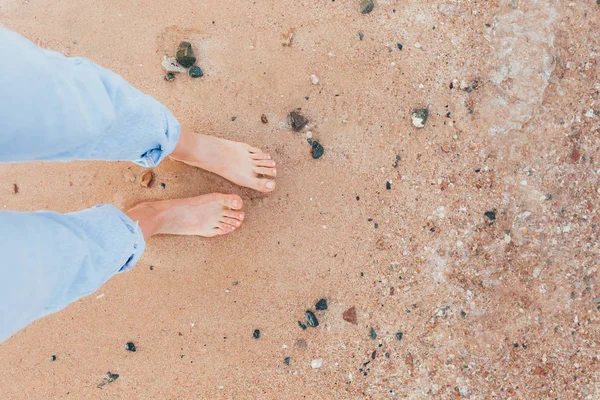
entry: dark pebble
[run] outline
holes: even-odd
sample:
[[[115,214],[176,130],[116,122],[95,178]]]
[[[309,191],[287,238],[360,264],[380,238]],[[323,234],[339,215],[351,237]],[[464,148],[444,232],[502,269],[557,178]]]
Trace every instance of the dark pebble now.
[[[313,141],[312,144],[312,155],[313,159],[319,159],[324,153],[324,149],[322,145],[317,141]]]
[[[390,353],[385,352],[387,353],[385,353],[385,358],[388,359],[390,358]]]
[[[50,358],[51,361],[56,361],[57,359],[56,355],[52,355]]]
[[[467,312],[461,311],[460,313],[461,317],[465,318],[467,314],[465,313]]]
[[[309,310],[308,309],[305,313],[305,316],[307,324],[312,327],[318,327],[319,323],[317,318],[313,312]]]
[[[291,358],[289,357],[285,357],[284,360],[284,364],[287,366],[291,365],[290,364]]]
[[[398,42],[397,46],[399,50],[403,50],[403,45],[399,43]]]
[[[164,183],[162,183],[160,184],[163,189],[166,189],[166,184]]]
[[[107,381],[109,383],[113,382],[119,378],[119,374],[115,374],[108,371],[106,375]]]
[[[364,34],[361,32],[358,33],[359,39],[360,40],[362,41],[364,37]]]
[[[518,348],[519,346],[519,344],[518,343],[514,343],[513,346],[514,348]]]
[[[370,338],[374,340],[377,338],[377,334],[375,330],[373,329],[375,328],[371,328],[369,334]]]
[[[401,341],[403,337],[403,332],[397,332],[395,336],[398,341]]]
[[[134,344],[135,343],[129,342],[127,344],[126,342],[125,349],[128,351],[132,352],[136,352],[136,348]]]
[[[166,81],[170,81],[175,79],[175,75],[172,73],[171,72],[167,73],[164,77],[164,78]]]
[[[201,69],[197,66],[192,66],[194,67],[191,67],[188,73],[191,78],[198,78],[203,76],[204,75]]]
[[[264,114],[262,114],[261,117],[261,122],[265,124],[269,123],[268,122],[268,119],[266,115]]]
[[[371,355],[371,359],[373,359],[373,361],[376,357],[377,352],[375,351],[373,351]]]
[[[304,330],[308,329],[307,328],[307,326],[300,321],[298,321],[298,325]]]
[[[326,299],[320,299],[316,304],[315,306],[316,310],[327,310],[328,306],[327,301]]]
[[[378,229],[379,228],[379,224],[377,223],[375,223],[374,226],[375,229]]]
[[[371,12],[372,11],[374,7],[374,3],[373,0],[361,0],[360,3],[360,11],[362,14],[366,14]]]
[[[180,43],[176,52],[176,58],[177,62],[183,66],[183,67],[188,68],[192,66],[196,62],[196,58],[193,55],[192,47],[190,43],[184,41]]]
[[[387,190],[391,190],[391,183],[392,182],[388,181],[386,183],[386,188]]]
[[[485,217],[492,221],[496,219],[496,213],[492,211],[488,211],[484,213]]]
[[[298,132],[302,130],[308,123],[308,121],[303,115],[296,111],[293,111],[288,114],[288,119],[291,126],[294,131]]]
[[[255,339],[259,339],[260,337],[260,330],[256,329],[255,331],[254,329],[253,336]]]

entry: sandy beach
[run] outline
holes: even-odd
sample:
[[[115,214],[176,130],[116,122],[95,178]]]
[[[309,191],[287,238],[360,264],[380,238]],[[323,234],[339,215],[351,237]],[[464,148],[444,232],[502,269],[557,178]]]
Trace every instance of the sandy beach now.
[[[72,56],[84,57],[125,77],[132,85],[166,105],[180,121],[199,132],[248,143],[268,150],[277,162],[277,189],[269,195],[238,187],[217,176],[168,159],[155,168],[156,184],[149,188],[139,186],[143,168],[128,162],[39,163],[0,165],[0,200],[4,210],[72,212],[99,204],[112,204],[124,210],[142,201],[189,197],[212,192],[237,193],[245,200],[246,221],[238,232],[214,239],[162,236],[150,239],[143,257],[132,271],[118,275],[93,294],[33,324],[0,345],[0,399],[40,399],[600,399],[600,284],[599,280],[600,120],[600,6],[595,0],[377,1],[371,13],[361,14],[358,0],[299,1],[295,0],[96,1],[0,0],[0,23],[42,46]],[[194,80],[184,74],[165,82],[161,62],[183,41],[190,41],[205,76]],[[298,109],[310,122],[300,133],[291,130],[287,113]],[[423,129],[415,127],[410,114],[417,109],[429,110]],[[324,156],[313,160],[307,135],[324,146]],[[320,326],[301,329],[307,309],[315,313]],[[120,378],[100,386],[109,370]],[[328,310],[315,310],[316,301],[325,297]],[[124,349],[126,342],[135,342],[136,353]],[[289,47],[284,37],[290,30],[294,34]]]

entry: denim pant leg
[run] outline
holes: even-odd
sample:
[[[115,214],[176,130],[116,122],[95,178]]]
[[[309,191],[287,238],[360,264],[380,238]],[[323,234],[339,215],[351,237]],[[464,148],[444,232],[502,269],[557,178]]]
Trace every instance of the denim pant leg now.
[[[104,205],[74,213],[64,214],[43,211],[27,213],[8,211],[0,212],[0,310],[0,343],[33,321],[46,315],[60,310],[69,304],[95,291],[115,274],[132,268],[142,254],[145,246],[144,238],[135,222],[111,205]]]
[[[0,26],[0,162],[91,160],[128,160],[152,168],[173,151],[180,134],[180,125],[166,107],[135,89],[119,76],[82,58],[69,58],[57,53],[41,49],[26,39]],[[131,268],[142,254],[146,243],[136,223],[111,205],[98,207],[66,215],[49,212],[24,213],[4,211],[0,215],[0,342],[40,317],[59,310],[76,300],[94,291],[115,274]]]

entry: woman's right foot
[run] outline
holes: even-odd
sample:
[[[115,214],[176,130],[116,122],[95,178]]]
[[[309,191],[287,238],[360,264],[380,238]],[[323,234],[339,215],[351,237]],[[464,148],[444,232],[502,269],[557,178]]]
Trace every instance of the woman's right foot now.
[[[245,216],[241,209],[243,205],[242,199],[238,196],[213,193],[192,198],[140,203],[126,213],[132,220],[137,222],[142,230],[145,239],[157,234],[192,235],[211,237],[230,233],[240,227]]]

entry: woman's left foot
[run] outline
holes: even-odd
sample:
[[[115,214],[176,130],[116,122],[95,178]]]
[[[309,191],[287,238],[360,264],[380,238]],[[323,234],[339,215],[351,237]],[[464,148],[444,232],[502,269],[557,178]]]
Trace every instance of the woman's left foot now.
[[[276,165],[269,154],[264,153],[261,149],[256,148],[244,143],[236,142],[201,134],[195,134],[183,129],[179,141],[174,151],[170,156],[175,160],[215,173],[236,184],[262,192],[272,192],[275,187]]]

